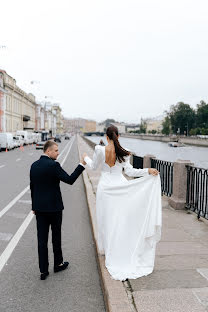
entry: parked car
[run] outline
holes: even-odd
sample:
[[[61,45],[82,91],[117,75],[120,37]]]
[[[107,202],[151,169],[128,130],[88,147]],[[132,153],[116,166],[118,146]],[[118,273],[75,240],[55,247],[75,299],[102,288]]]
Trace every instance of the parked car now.
[[[14,143],[14,147],[20,147],[21,146],[20,143],[20,137],[16,136],[13,136]]]
[[[14,142],[12,133],[4,132],[6,133],[0,133],[0,144],[2,149],[4,150],[8,149],[6,150],[10,150],[14,148]]]
[[[61,143],[61,136],[57,135],[56,135],[54,139],[55,142],[57,142]]]
[[[46,142],[47,141],[40,141],[36,143],[36,149],[43,149],[44,145]]]
[[[65,135],[65,140],[70,140],[70,135],[68,134]]]
[[[24,144],[24,140],[22,136],[20,135],[16,135],[15,137],[19,140],[20,146],[23,146]]]

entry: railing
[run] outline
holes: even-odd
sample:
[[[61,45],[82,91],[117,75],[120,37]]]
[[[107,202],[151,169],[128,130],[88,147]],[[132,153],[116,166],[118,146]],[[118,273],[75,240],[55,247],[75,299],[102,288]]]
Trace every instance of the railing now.
[[[143,169],[143,157],[138,157],[140,156],[133,155],[133,167],[139,169],[139,168]]]
[[[151,166],[152,168],[156,168],[160,173],[161,183],[161,189],[162,195],[164,194],[170,197],[172,195],[173,189],[173,163],[171,162],[155,159],[152,158],[151,161]]]
[[[190,166],[186,166],[187,168],[187,189],[186,204],[186,208],[191,209],[189,210],[193,211],[197,213],[198,220],[201,217],[208,219],[208,169],[206,169]]]

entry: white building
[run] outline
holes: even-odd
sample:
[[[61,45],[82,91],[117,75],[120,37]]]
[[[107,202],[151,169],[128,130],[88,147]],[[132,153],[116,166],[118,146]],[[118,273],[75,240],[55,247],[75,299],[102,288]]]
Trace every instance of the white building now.
[[[126,133],[126,125],[123,123],[110,123],[113,125],[117,127],[118,129],[119,134],[123,134]]]

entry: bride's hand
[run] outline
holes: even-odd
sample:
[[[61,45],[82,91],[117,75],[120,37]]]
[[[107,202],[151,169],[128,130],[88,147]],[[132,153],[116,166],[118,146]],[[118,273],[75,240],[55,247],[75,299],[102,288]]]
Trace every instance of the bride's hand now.
[[[84,158],[88,155],[85,153],[84,152],[81,159],[81,163],[84,165],[86,165],[86,161],[85,163]]]
[[[84,152],[82,156],[84,159],[87,155],[88,156],[86,152]]]
[[[153,175],[154,176],[158,175],[159,173],[159,171],[157,169],[153,168],[148,168],[148,173]]]

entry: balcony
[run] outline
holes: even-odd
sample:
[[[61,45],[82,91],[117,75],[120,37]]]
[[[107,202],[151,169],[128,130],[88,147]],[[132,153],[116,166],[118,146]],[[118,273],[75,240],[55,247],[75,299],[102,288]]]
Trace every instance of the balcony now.
[[[30,120],[30,116],[26,115],[23,115],[23,121],[29,121]]]

